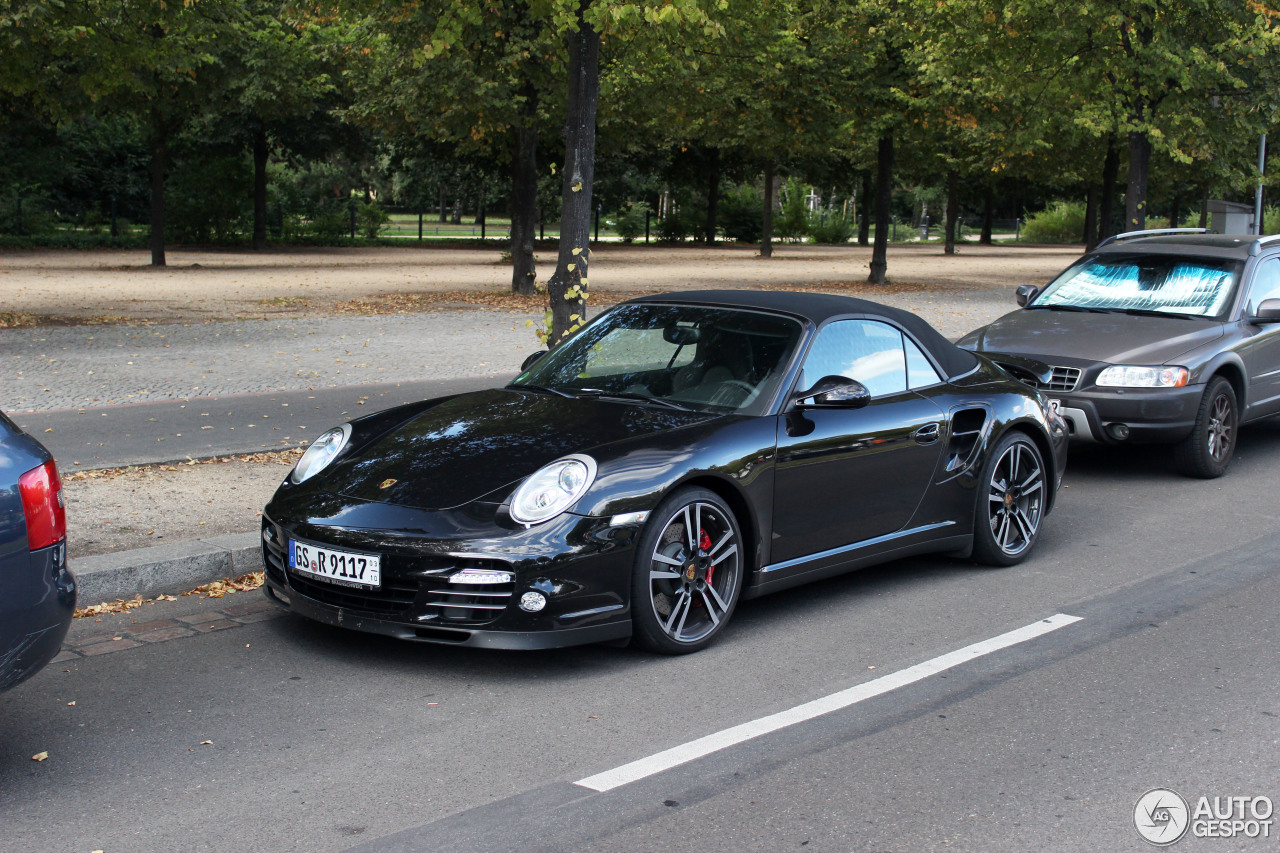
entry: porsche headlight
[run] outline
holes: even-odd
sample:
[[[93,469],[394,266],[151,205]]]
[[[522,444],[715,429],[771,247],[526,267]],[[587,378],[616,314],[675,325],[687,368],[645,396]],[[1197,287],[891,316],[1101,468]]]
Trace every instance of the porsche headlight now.
[[[594,480],[596,473],[596,463],[590,456],[575,454],[555,461],[541,468],[526,480],[515,492],[510,503],[510,515],[516,522],[528,525],[539,523],[555,516],[567,509],[584,493]]]
[[[1122,365],[1114,365],[1102,370],[1095,384],[1100,387],[1153,388],[1166,388],[1183,387],[1188,383],[1189,373],[1185,367],[1175,366],[1161,366],[1157,367]]]
[[[289,477],[293,483],[299,484],[310,478],[328,466],[346,445],[352,430],[350,424],[342,424],[323,433],[309,446],[294,468]]]

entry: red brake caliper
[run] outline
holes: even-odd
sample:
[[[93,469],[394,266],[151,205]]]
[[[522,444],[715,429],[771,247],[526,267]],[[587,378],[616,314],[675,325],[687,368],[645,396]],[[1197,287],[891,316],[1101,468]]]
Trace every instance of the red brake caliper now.
[[[709,553],[713,545],[705,529],[700,529],[698,547],[703,554]],[[713,566],[708,566],[706,580],[708,584],[712,583],[715,567]]]

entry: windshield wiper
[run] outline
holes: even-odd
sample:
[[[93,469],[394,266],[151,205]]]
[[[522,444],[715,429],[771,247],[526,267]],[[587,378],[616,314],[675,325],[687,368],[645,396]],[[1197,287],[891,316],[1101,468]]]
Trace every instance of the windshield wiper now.
[[[1060,304],[1053,304],[1049,305],[1032,305],[1027,307],[1031,309],[1094,313],[1111,313],[1111,309]]]
[[[563,390],[535,384],[516,384],[512,383],[505,386],[510,389],[527,390],[551,394],[566,398],[573,398],[574,395]]]
[[[1138,316],[1150,316],[1167,317],[1191,320],[1196,318],[1197,315],[1191,315],[1182,313],[1162,311],[1152,309],[1130,308],[1123,309],[1113,309],[1126,314]]]
[[[689,407],[663,398],[655,397],[635,392],[623,391],[607,391],[602,389],[588,388],[575,389],[580,395],[601,398],[610,398],[649,403],[680,411],[695,411]]]

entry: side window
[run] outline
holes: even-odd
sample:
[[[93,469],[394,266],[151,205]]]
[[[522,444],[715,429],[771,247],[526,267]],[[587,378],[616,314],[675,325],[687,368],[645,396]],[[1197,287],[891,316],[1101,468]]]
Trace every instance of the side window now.
[[[1272,298],[1280,298],[1280,258],[1273,257],[1263,261],[1257,268],[1254,274],[1245,316],[1253,316],[1262,301]]]
[[[804,365],[804,382],[809,385],[826,375],[840,375],[857,380],[867,387],[873,397],[906,391],[907,385],[906,361],[901,332],[887,324],[865,320],[845,320],[830,323],[821,330],[811,346]]]
[[[940,383],[942,381],[935,369],[920,349],[908,338],[904,337],[903,341],[906,354],[906,363],[908,383],[909,387],[913,389],[925,387]]]

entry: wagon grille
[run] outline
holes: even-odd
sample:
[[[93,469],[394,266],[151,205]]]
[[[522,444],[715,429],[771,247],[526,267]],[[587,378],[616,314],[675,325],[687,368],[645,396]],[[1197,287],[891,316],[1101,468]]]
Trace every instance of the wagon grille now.
[[[1052,373],[1049,383],[1040,385],[1042,390],[1058,392],[1069,392],[1075,389],[1079,381],[1082,372],[1080,368],[1057,366],[1052,366]]]

